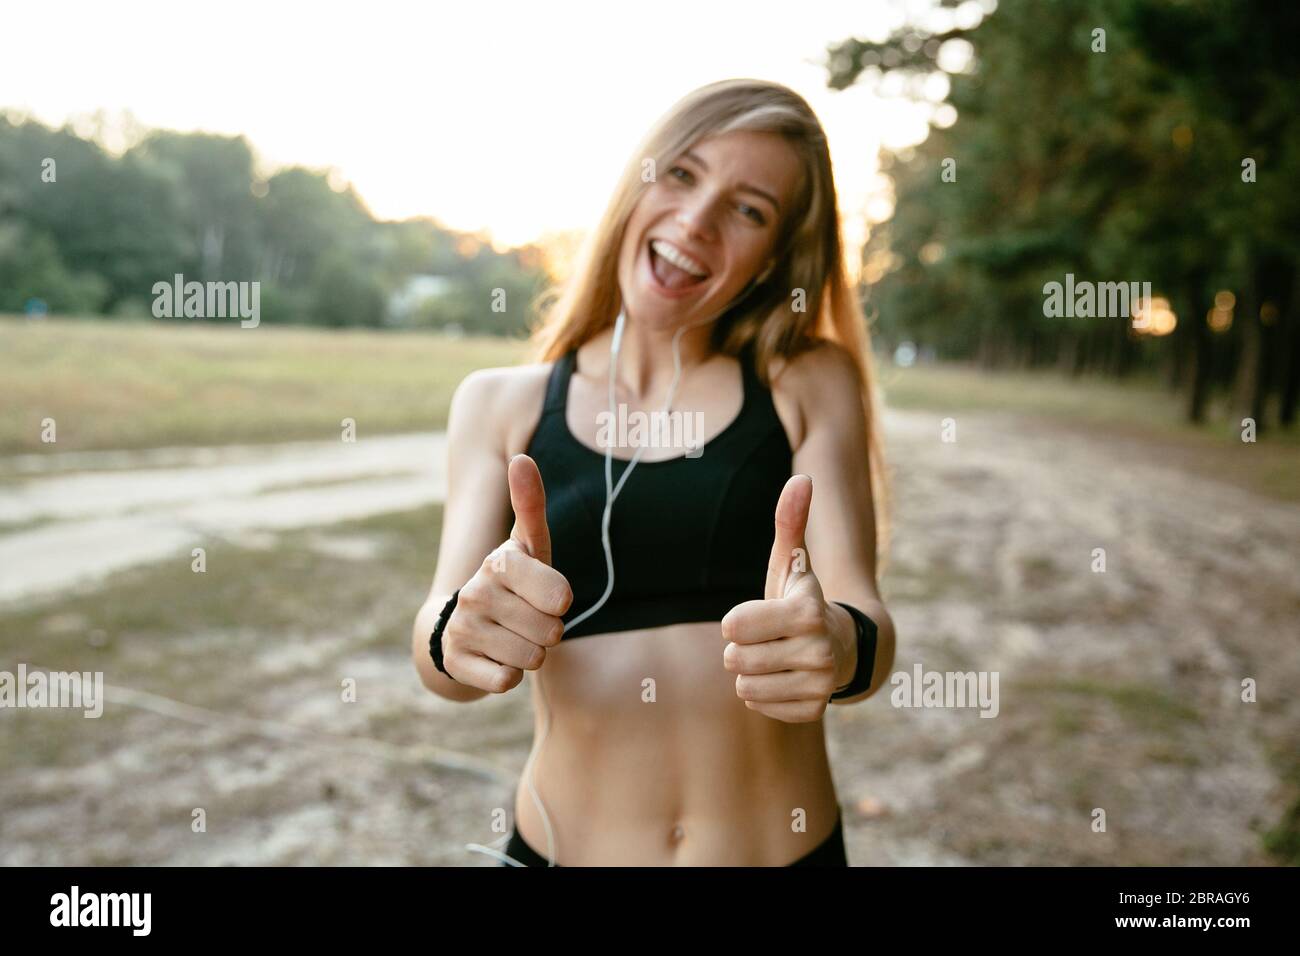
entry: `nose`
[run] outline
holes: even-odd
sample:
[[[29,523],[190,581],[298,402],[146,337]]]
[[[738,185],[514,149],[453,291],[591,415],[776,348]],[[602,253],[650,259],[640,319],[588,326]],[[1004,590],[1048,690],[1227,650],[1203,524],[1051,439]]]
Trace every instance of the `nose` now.
[[[692,196],[682,198],[676,214],[676,220],[687,236],[693,239],[710,240],[714,238],[715,200],[706,189],[697,189]]]

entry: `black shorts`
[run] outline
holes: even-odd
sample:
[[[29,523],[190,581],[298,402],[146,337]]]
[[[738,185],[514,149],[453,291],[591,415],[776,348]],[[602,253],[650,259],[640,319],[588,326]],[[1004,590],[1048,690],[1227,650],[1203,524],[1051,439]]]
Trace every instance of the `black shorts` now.
[[[826,839],[807,854],[793,862],[788,866],[814,866],[847,867],[848,865],[842,827],[842,817],[837,817],[834,829]],[[532,867],[537,866],[544,867],[548,865],[547,859],[529,846],[515,826],[503,851],[506,855],[523,864]],[[509,866],[510,864],[503,862],[499,866]]]

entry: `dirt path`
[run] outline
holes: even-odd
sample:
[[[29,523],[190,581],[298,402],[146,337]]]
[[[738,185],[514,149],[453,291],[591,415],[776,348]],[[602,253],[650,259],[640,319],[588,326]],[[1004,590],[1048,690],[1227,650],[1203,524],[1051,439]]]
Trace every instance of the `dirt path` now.
[[[11,458],[5,472],[23,477],[0,487],[0,531],[8,524],[10,532],[0,536],[0,603],[91,584],[116,571],[187,552],[206,537],[238,538],[249,533],[326,525],[345,520],[418,507],[445,498],[445,432],[372,437],[352,443],[327,442],[110,453],[75,453]]]
[[[1300,678],[1300,510],[1176,471],[1142,445],[1011,416],[961,414],[955,443],[940,442],[940,414],[890,412],[886,436],[898,495],[894,552],[882,585],[901,634],[894,671],[998,672],[998,715],[982,719],[976,709],[891,707],[888,689],[861,705],[831,708],[826,724],[854,864],[1241,864],[1269,862],[1262,839],[1295,798],[1282,779],[1295,769],[1300,712],[1293,690]],[[195,535],[237,523],[251,501],[280,496],[286,521],[257,526],[282,540],[279,551],[235,550],[242,578],[210,606],[187,602],[185,578],[148,578],[148,565],[113,579],[113,594],[160,593],[184,608],[155,626],[98,623],[95,602],[19,603],[0,619],[0,669],[80,645],[87,629],[102,626],[114,651],[110,704],[100,721],[65,712],[0,712],[0,862],[27,863],[491,863],[464,850],[466,841],[490,842],[492,810],[508,807],[532,730],[523,692],[461,707],[424,693],[410,668],[402,631],[431,569],[433,549],[425,527],[331,531],[340,496],[380,501],[386,480],[325,468],[313,480],[347,479],[345,484],[225,496]],[[267,612],[262,580],[288,567],[309,596]],[[452,770],[435,748],[473,755],[475,765]],[[91,511],[45,529],[120,519]],[[1241,702],[1241,681],[1258,681],[1258,703]],[[262,491],[302,479],[300,474],[254,482]],[[356,681],[357,701],[340,703],[340,681]],[[207,813],[207,832],[192,832],[193,809]],[[1105,548],[1105,573],[1092,571],[1095,548]],[[74,500],[67,485],[54,497],[67,509]],[[1105,833],[1092,827],[1098,809],[1105,811]],[[229,476],[208,486],[230,491]],[[196,504],[176,499],[176,514]]]

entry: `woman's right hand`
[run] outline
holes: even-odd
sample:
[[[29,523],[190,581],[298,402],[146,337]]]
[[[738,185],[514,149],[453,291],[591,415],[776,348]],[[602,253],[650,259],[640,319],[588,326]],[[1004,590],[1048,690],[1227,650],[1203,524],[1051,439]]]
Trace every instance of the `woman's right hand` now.
[[[478,570],[463,587],[442,636],[443,665],[455,681],[493,693],[504,693],[521,683],[524,670],[537,670],[545,660],[546,649],[559,643],[563,634],[562,617],[574,599],[567,579],[551,566],[551,543],[546,518],[544,486],[535,462],[522,453],[510,460],[507,476],[515,523],[509,538],[487,556]]]

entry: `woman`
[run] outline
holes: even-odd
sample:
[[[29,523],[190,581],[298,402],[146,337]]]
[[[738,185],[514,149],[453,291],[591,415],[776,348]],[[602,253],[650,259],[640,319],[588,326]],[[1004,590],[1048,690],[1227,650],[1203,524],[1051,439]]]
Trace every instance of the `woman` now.
[[[821,720],[827,705],[860,702],[882,686],[894,661],[894,627],[876,589],[877,509],[887,510],[867,329],[846,275],[831,164],[823,131],[807,103],[787,87],[755,80],[727,80],[694,91],[670,110],[637,148],[568,285],[542,306],[538,364],[473,372],[456,390],[449,418],[449,483],[436,576],[413,629],[413,658],[426,688],[453,701],[512,691],[530,670],[534,676],[535,743],[515,800],[515,826],[504,853],[518,865],[846,865],[840,816]],[[609,426],[664,408],[670,393],[672,408],[704,426],[690,442],[649,444]],[[607,518],[609,458],[615,483],[632,467]]]

